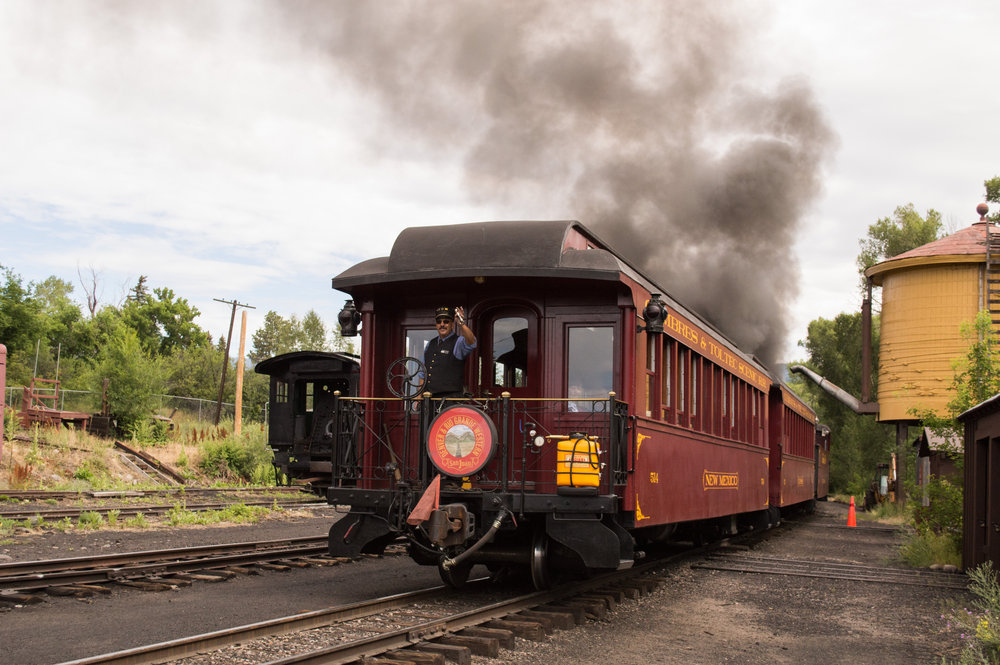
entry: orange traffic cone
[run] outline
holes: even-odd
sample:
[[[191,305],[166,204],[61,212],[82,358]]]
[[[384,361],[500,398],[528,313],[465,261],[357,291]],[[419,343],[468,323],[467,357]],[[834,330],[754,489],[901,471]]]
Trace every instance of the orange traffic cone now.
[[[849,512],[848,511],[847,526],[850,527],[856,527],[855,502],[853,494],[850,499]]]

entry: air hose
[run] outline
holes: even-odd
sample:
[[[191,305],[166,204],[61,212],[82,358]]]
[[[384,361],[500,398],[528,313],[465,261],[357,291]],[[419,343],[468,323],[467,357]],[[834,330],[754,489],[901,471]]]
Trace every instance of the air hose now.
[[[503,521],[511,512],[505,507],[500,511],[487,532],[476,543],[453,558],[446,558],[441,564],[442,569],[447,570],[460,564],[481,548],[492,541]]]

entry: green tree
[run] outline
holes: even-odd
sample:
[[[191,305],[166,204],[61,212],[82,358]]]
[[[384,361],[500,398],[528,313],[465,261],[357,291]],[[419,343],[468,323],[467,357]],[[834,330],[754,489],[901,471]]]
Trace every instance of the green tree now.
[[[326,327],[316,312],[311,309],[307,313],[301,322],[299,327],[300,331],[298,342],[299,350],[309,350],[324,351],[329,348],[326,341],[327,335]]]
[[[267,358],[294,350],[297,345],[297,335],[294,322],[294,317],[290,320],[283,317],[271,309],[265,315],[263,325],[251,336],[252,347],[248,355],[255,364]]]
[[[178,349],[171,355],[167,364],[166,379],[166,390],[168,394],[210,400],[217,400],[224,350],[212,345],[207,344]],[[231,402],[235,387],[235,370],[230,368],[227,373],[223,399]]]
[[[921,217],[911,202],[903,206],[898,206],[891,217],[884,217],[869,226],[866,238],[860,241],[861,250],[857,258],[857,264],[862,277],[862,286],[865,282],[863,273],[873,265],[935,240],[939,237],[943,227],[940,213],[932,209],[927,210],[926,217]]]
[[[985,199],[987,203],[1000,204],[1000,176],[996,176],[984,181],[984,185],[986,192]],[[993,213],[987,216],[992,222],[1000,222],[1000,210],[997,206],[993,206]]]
[[[24,384],[32,377],[33,359],[36,343],[45,334],[45,324],[41,314],[41,305],[33,296],[31,284],[25,285],[21,276],[0,265],[3,272],[3,281],[0,285],[0,343],[4,343],[8,350],[8,385]]]
[[[811,382],[794,378],[793,385],[799,393],[808,397],[822,423],[830,427],[832,432],[831,459],[831,490],[835,492],[863,493],[878,463],[888,461],[894,442],[894,433],[891,427],[877,423],[872,416],[860,416]],[[799,344],[809,353],[809,359],[802,363],[817,373],[855,396],[861,394],[861,373],[862,323],[860,314],[841,313],[832,320],[820,318],[809,323],[807,339]],[[878,317],[873,322],[873,364],[877,364],[878,334]]]
[[[145,286],[145,277],[141,276],[131,295],[121,310],[122,320],[125,325],[135,330],[142,345],[148,352],[167,357],[175,349],[206,344],[210,337],[193,321],[200,313],[198,309],[190,305],[186,299],[177,297],[170,288],[154,288],[151,296]]]
[[[100,394],[103,379],[109,379],[108,398],[110,408],[120,430],[130,432],[151,416],[157,404],[156,395],[162,393],[163,381],[162,361],[144,349],[135,331],[125,326],[119,326],[113,332],[98,354],[96,365],[92,374],[91,389]]]

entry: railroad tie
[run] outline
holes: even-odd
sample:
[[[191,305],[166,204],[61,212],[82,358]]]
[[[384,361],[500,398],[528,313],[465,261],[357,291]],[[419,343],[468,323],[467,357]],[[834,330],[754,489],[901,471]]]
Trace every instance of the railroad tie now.
[[[39,603],[43,600],[39,595],[21,593],[8,591],[2,591],[0,594],[0,602],[22,605]]]
[[[526,610],[517,613],[513,616],[534,620],[546,619],[554,630],[564,630],[574,627],[576,623],[574,615],[570,612],[559,612],[552,610],[547,611],[542,609]]]
[[[499,641],[495,638],[464,636],[453,634],[440,637],[428,644],[442,644],[467,647],[473,654],[493,658],[498,657],[499,651]]]
[[[465,646],[431,642],[421,642],[409,648],[408,650],[441,654],[445,659],[458,665],[471,665],[472,661],[472,650]]]
[[[423,651],[416,651],[412,649],[402,649],[388,652],[384,655],[390,658],[413,663],[416,665],[444,665],[446,658],[442,653]]]
[[[498,639],[501,647],[507,649],[513,649],[515,644],[515,636],[514,632],[510,630],[477,626],[471,626],[460,631],[456,634],[467,636],[478,637],[492,637]]]
[[[586,608],[582,605],[560,605],[555,603],[551,603],[534,609],[534,611],[541,612],[567,614],[571,617],[576,625],[582,625],[587,620],[587,613]]]
[[[534,641],[542,641],[545,637],[545,631],[541,623],[527,620],[521,621],[508,618],[490,620],[484,625],[487,627],[512,631],[518,637]]]

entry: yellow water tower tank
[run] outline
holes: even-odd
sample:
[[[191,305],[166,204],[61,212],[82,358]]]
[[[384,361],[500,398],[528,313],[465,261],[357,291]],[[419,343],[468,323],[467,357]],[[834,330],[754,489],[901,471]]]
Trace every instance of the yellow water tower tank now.
[[[980,221],[951,235],[906,252],[869,268],[865,274],[875,286],[882,286],[882,299],[878,379],[879,420],[883,422],[915,421],[912,409],[942,412],[953,396],[950,388],[954,378],[953,362],[967,354],[970,340],[963,338],[960,329],[963,323],[972,322],[980,309],[987,308],[987,235],[994,236],[993,242],[1000,242],[1000,228],[987,221],[985,203],[977,209],[981,216]],[[1000,264],[1000,256],[991,255],[990,259]]]

